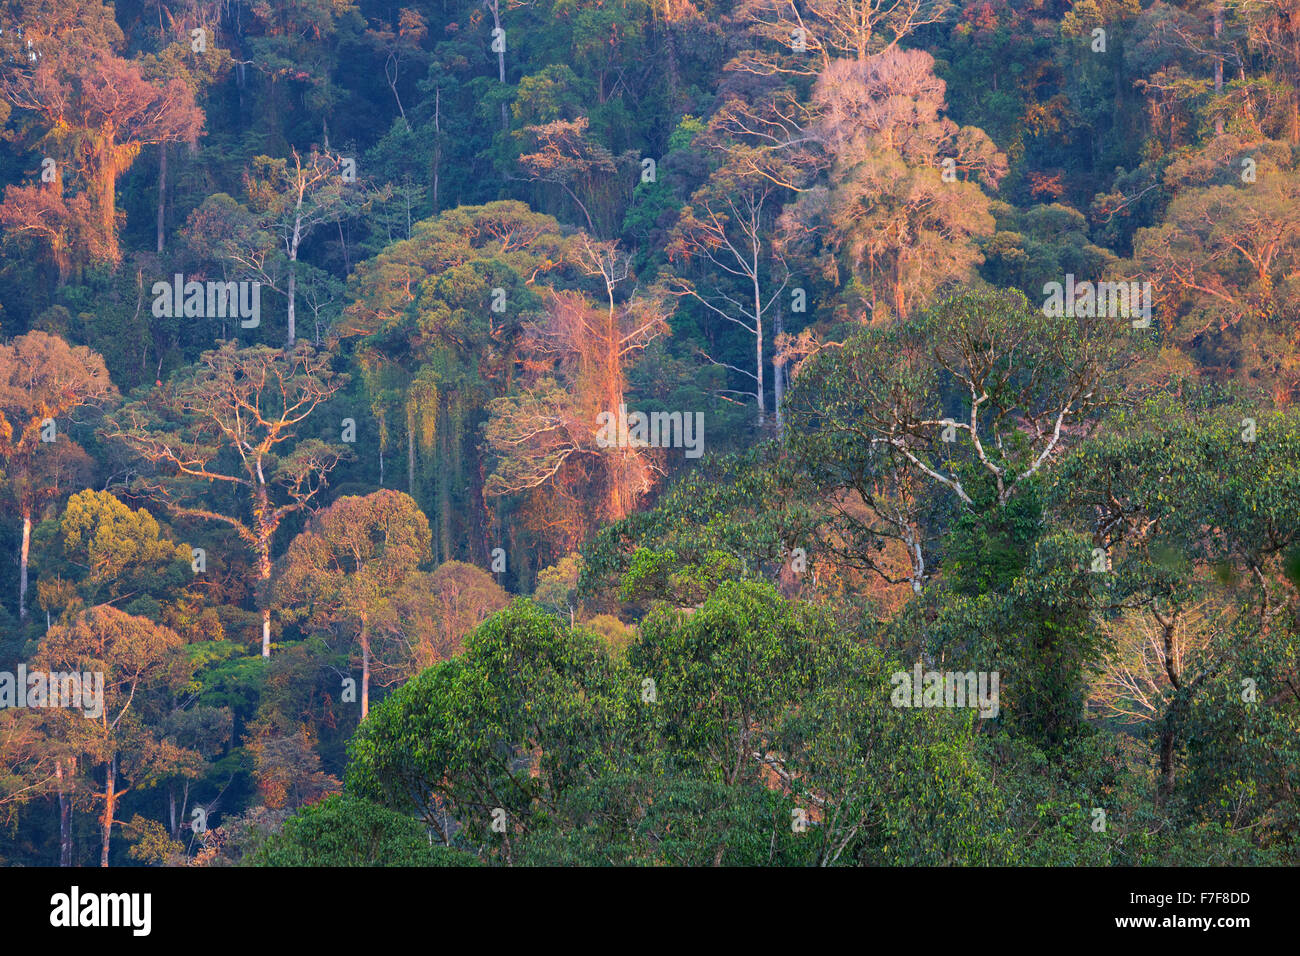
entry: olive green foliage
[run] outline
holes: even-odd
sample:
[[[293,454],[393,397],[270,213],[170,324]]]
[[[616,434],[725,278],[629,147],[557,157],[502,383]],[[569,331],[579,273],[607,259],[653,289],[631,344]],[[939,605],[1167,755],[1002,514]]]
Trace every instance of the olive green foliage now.
[[[625,601],[667,596],[668,577],[690,567],[701,569],[689,573],[700,580],[693,588],[688,580],[678,581],[684,598],[704,594],[708,583],[771,569],[784,553],[816,526],[816,510],[783,482],[777,449],[763,445],[749,453],[706,460],[706,464],[685,474],[668,489],[655,506],[600,529],[584,551],[578,593],[590,596],[621,588]]]
[[[735,582],[720,585],[697,611],[683,612],[661,605],[641,626],[623,667],[585,636],[522,601],[488,621],[467,642],[465,656],[430,668],[379,706],[352,741],[348,789],[402,813],[418,815],[452,845],[507,863],[788,865],[1010,863],[1022,836],[1004,821],[1010,799],[996,780],[973,715],[901,709],[890,703],[891,676],[901,665],[839,633],[822,610],[782,599],[767,583]],[[524,653],[534,662],[527,676],[500,667]]]
[[[308,806],[285,821],[282,829],[262,842],[254,852],[243,861],[243,865],[281,867],[368,867],[379,866],[408,867],[475,866],[474,857],[432,843],[425,829],[414,820],[355,797],[339,794]]]

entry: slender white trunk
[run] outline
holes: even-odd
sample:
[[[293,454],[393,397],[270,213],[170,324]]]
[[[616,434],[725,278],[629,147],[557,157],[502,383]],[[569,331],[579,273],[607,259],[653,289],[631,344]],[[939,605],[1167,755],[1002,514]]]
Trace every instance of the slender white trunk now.
[[[369,702],[370,666],[370,649],[368,632],[364,620],[360,637],[363,670],[362,675],[361,716],[363,722],[368,716]]]
[[[755,241],[752,271],[755,309],[754,313],[756,341],[756,387],[758,411],[758,426],[764,425],[766,418],[766,410],[764,390],[764,358],[762,316],[762,303],[758,261],[758,247]]]
[[[287,342],[289,347],[294,347],[296,335],[296,311],[295,307],[296,289],[296,266],[300,236],[300,224],[296,221],[290,250],[287,289]]]
[[[504,85],[506,81],[505,60],[505,51],[503,43],[502,48],[498,53],[499,81]],[[501,22],[499,14],[499,0],[492,0],[489,8],[493,16],[494,26],[497,30],[501,28]],[[503,132],[509,128],[507,104],[503,101],[500,108]]]
[[[20,549],[20,620],[26,618],[26,599],[29,583],[28,573],[31,530],[32,524],[30,510],[23,514],[22,529],[22,535]]]

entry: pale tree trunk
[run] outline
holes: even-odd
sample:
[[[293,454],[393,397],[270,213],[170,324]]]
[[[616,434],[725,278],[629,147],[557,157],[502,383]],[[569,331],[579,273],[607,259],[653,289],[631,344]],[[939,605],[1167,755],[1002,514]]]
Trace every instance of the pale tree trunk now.
[[[105,797],[105,808],[102,820],[102,845],[100,866],[105,868],[109,866],[109,855],[111,831],[114,820],[117,793],[115,789],[117,756],[113,754],[107,763]]]
[[[393,93],[399,109],[399,113],[408,132],[412,132],[412,128],[406,115],[400,97],[397,86],[398,74],[398,67],[396,58],[390,55],[389,62],[393,62],[393,70],[391,78],[387,73],[387,63],[386,66],[386,76]]]
[[[595,344],[600,370],[600,390],[604,408],[614,415],[622,415],[626,401],[626,392],[620,350],[622,336],[615,299],[615,280],[612,264],[607,272],[603,265],[601,270],[606,286],[608,304],[604,321],[604,328],[599,331],[599,339]],[[618,443],[609,450],[612,464],[607,465],[608,484],[607,503],[612,520],[621,520],[630,512],[635,493],[630,487],[634,464],[640,466],[640,455],[624,444]]]
[[[904,541],[908,551],[910,567],[910,584],[914,593],[920,594],[923,587],[926,567],[920,537],[910,526],[904,524]]]
[[[271,615],[269,606],[262,608],[262,657],[270,658]],[[271,563],[269,551],[269,539],[263,545],[259,558],[259,576],[263,582],[269,582],[271,575]]]
[[[342,218],[335,220],[339,236],[340,246],[343,258],[344,274],[351,272],[350,258],[346,236],[342,228]],[[409,215],[409,207],[408,210],[408,239],[410,230]]]
[[[361,705],[361,720],[364,721],[368,717],[369,703],[370,665],[370,644],[368,630],[363,620],[360,638],[362,653],[362,682]]]
[[[296,279],[296,262],[291,262],[288,275],[287,290],[288,303],[287,310],[287,345],[291,348],[295,345],[296,335],[295,297]]]
[[[29,557],[32,521],[30,508],[25,508],[22,517],[22,532],[20,548],[20,603],[19,608],[21,620],[26,618],[26,600],[29,584]]]
[[[301,218],[295,220],[295,224],[290,247],[289,263],[287,285],[287,343],[290,348],[294,347],[296,336],[296,311],[295,307],[296,289],[296,266],[301,236]]]
[[[504,43],[503,48],[498,54],[499,80],[504,86],[506,79]],[[499,13],[499,0],[491,0],[489,7],[493,17],[494,27],[500,30],[501,24]],[[502,130],[506,132],[509,128],[507,105],[503,100],[501,107]]]
[[[259,575],[264,584],[270,580],[272,571],[271,550],[271,540],[275,529],[260,521],[257,531],[258,543]],[[262,657],[270,658],[270,609],[269,605],[262,610]],[[271,506],[266,491],[260,461],[257,468],[259,481],[257,506],[263,516],[269,515]]]
[[[754,312],[756,340],[756,386],[758,413],[757,423],[760,427],[764,425],[766,418],[766,407],[764,391],[764,345],[762,322],[762,302],[759,278],[758,250],[756,234],[753,249],[753,280],[755,311]]]

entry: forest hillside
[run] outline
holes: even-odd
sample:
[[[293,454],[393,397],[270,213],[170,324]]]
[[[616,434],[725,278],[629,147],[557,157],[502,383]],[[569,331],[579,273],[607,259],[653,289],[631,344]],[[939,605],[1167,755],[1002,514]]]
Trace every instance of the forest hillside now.
[[[48,0],[0,0],[0,863],[13,866],[450,865],[1296,865],[1300,852],[1300,0]]]

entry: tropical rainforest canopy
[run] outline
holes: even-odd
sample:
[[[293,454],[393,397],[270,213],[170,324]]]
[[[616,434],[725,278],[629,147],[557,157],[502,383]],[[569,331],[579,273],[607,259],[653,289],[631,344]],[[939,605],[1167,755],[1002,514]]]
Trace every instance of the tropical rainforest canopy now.
[[[1155,865],[1300,864],[1300,0],[87,0],[0,0],[0,864],[17,865]]]

